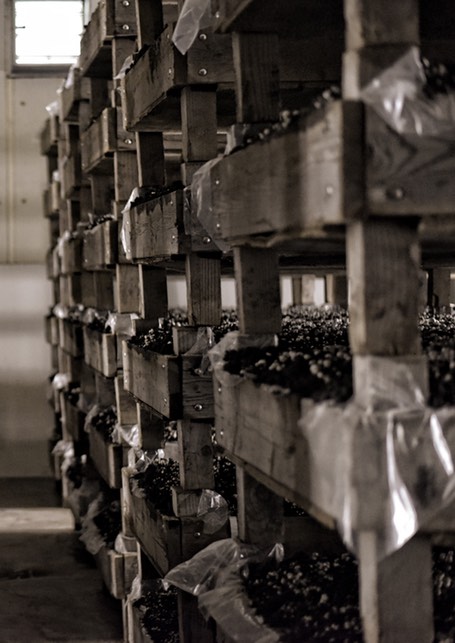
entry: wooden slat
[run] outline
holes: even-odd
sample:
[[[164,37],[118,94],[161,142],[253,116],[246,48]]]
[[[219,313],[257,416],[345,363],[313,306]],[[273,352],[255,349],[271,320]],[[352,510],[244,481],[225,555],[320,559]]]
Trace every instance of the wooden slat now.
[[[242,541],[262,546],[270,546],[283,540],[283,498],[277,495],[252,477],[241,468],[236,467],[237,481],[238,509],[237,513],[239,533],[239,537]]]
[[[163,4],[161,0],[135,0],[135,5],[137,28],[137,32],[138,50],[141,50],[144,46],[152,44],[162,31],[164,26],[163,15]]]
[[[205,161],[215,157],[217,153],[217,128],[216,105],[216,90],[197,87],[186,87],[182,90],[181,97],[182,123],[182,156],[184,162]]]
[[[219,323],[221,316],[221,260],[216,256],[203,256],[202,254],[190,253],[186,258],[186,275],[188,310],[188,315],[191,325],[215,325]]]
[[[138,182],[140,186],[159,186],[164,185],[165,181],[164,148],[163,137],[162,133],[139,132],[136,132],[136,140],[138,171]]]
[[[118,202],[126,202],[128,199],[133,189],[138,183],[138,176],[137,155],[135,151],[117,151],[114,155],[114,182],[115,200]],[[130,134],[130,140],[134,141],[134,135]]]
[[[281,328],[281,310],[280,283],[278,269],[278,255],[272,250],[266,250],[244,247],[234,248],[234,259],[237,291],[237,306],[240,332],[245,334],[256,333],[278,333]]]
[[[211,489],[214,485],[213,460],[213,450],[211,432],[211,424],[185,420],[179,422],[178,428],[179,461],[180,483],[183,490],[202,489]]]
[[[269,34],[246,34],[234,33],[233,38],[233,51],[236,80],[237,122],[241,123],[274,121],[278,120],[279,110],[279,71],[278,36]]]
[[[101,332],[84,326],[84,353],[87,364],[107,377],[114,377],[117,371],[116,342],[115,335]]]
[[[420,261],[416,222],[396,220],[371,220],[350,224],[347,233],[348,275],[350,282],[351,301],[350,306],[350,342],[352,350],[355,354],[398,355],[410,355],[420,353],[420,336],[417,323],[418,311],[418,298],[413,295],[419,291],[420,277]]]
[[[92,427],[89,434],[90,455],[98,472],[105,482],[112,488],[121,488],[121,483],[122,451],[122,447],[105,441],[100,433]]]

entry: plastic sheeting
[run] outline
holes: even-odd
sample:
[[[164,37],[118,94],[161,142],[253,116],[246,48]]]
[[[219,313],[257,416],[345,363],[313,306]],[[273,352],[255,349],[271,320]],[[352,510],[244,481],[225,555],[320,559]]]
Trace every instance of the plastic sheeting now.
[[[245,544],[233,539],[224,539],[215,542],[196,554],[193,558],[173,568],[163,579],[164,586],[173,585],[198,597],[199,608],[206,617],[213,617],[223,632],[235,633],[236,640],[246,643],[278,643],[280,635],[263,626],[263,621],[252,609],[244,590],[241,574],[246,572],[249,563],[256,563],[264,561],[269,557],[274,557],[278,562],[284,558],[284,551],[281,543],[265,551],[254,546]]]
[[[172,38],[173,43],[182,54],[185,55],[194,42],[200,30],[210,28],[213,23],[213,19],[211,11],[211,0],[186,0],[180,13]]]
[[[366,410],[354,402],[343,406],[329,403],[315,404],[307,400],[303,401],[300,428],[309,448],[309,477],[312,481],[312,500],[336,519],[341,536],[348,547],[357,554],[357,534],[362,531],[373,530],[377,537],[377,553],[379,559],[399,549],[446,506],[455,499],[455,412],[449,407],[434,410],[426,406],[423,393],[415,382],[409,369],[402,363],[395,368],[389,369],[386,376],[375,378],[375,389],[372,393],[373,404]]]
[[[423,90],[426,80],[424,69],[418,47],[412,47],[406,54],[372,80],[360,93],[360,99],[374,109],[380,117],[384,119],[390,127],[399,133],[405,135],[431,136],[451,140],[455,139],[455,92],[442,93],[431,98],[426,95]]]

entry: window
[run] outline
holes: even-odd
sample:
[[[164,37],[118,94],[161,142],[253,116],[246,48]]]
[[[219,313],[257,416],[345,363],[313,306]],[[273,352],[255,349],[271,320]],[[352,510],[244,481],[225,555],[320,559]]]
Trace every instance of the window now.
[[[58,70],[75,63],[80,52],[80,41],[83,28],[83,9],[82,0],[14,0],[13,9],[13,71],[35,71],[42,72],[53,69]]]

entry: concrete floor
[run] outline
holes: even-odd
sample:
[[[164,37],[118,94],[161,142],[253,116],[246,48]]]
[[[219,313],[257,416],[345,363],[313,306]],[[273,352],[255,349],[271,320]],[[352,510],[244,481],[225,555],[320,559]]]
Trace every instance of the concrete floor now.
[[[79,643],[122,643],[121,603],[110,596],[103,586],[100,574],[96,568],[91,557],[80,542],[69,510],[58,507],[58,497],[52,480],[20,480],[10,479],[0,479],[0,643],[40,643],[49,641]]]

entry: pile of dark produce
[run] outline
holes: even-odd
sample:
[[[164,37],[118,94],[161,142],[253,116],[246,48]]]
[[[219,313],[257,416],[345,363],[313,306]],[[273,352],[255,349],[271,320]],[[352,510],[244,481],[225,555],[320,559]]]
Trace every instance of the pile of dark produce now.
[[[103,333],[111,333],[111,329],[107,322],[107,316],[102,316],[98,314],[93,316],[87,324],[87,328]]]
[[[351,643],[363,641],[358,596],[358,570],[355,558],[348,553],[330,556],[315,553],[309,554],[299,553],[279,564],[272,559],[263,564],[249,565],[243,576],[245,589],[255,613],[263,619],[265,624],[279,632],[282,643],[294,643],[298,641],[322,641],[326,643]],[[433,589],[435,642],[441,643],[455,640],[455,553],[454,549],[436,547],[433,551]]]
[[[258,383],[271,385],[278,394],[293,393],[316,401],[331,400],[345,403],[352,395],[352,358],[349,346],[347,314],[339,311],[309,309],[284,316],[278,346],[265,348],[250,347],[237,350],[228,350],[225,355],[225,371],[252,379]],[[429,405],[434,408],[455,404],[455,316],[448,314],[434,314],[427,312],[419,318],[423,350],[428,360],[430,388]]]
[[[108,442],[112,441],[112,436],[117,420],[116,408],[112,406],[100,409],[91,419],[91,427],[100,433],[105,441]]]
[[[120,533],[122,524],[121,513],[121,507],[118,490],[110,489],[105,488],[102,493],[102,500],[99,506],[99,510],[93,518],[93,520],[101,536],[109,548],[113,550],[117,535]]]
[[[177,591],[174,587],[170,587],[169,590],[165,590],[159,582],[153,589],[143,590],[142,596],[133,603],[134,607],[140,609],[142,614],[140,620],[142,626],[151,640],[155,643],[180,643],[179,632],[177,596]]]
[[[79,386],[78,385],[70,384],[68,389],[63,391],[63,394],[65,398],[71,405],[76,406],[79,400],[80,394],[81,394],[81,390]]]
[[[143,490],[146,496],[163,515],[174,516],[172,505],[172,487],[180,486],[179,465],[174,459],[157,459],[140,472],[132,476],[138,487]],[[215,489],[227,502],[230,513],[234,515],[237,509],[237,497],[235,473],[235,466],[223,456],[216,456],[213,463],[214,469]]]
[[[92,216],[90,221],[85,226],[86,230],[90,230],[107,221],[111,221],[115,220],[113,215],[111,214],[103,214],[105,215]]]
[[[266,625],[280,632],[280,640],[287,643],[298,641],[313,641],[354,643],[363,641],[359,608],[357,563],[352,555],[345,553],[340,555],[328,556],[317,553],[306,554],[301,552],[279,563],[272,559],[263,564],[249,565],[244,577],[244,583],[247,594],[256,613],[263,618]]]
[[[138,346],[144,349],[167,355],[174,355],[173,346],[173,327],[189,326],[189,320],[185,313],[181,311],[171,311],[168,317],[161,319],[159,327],[151,329],[147,333],[133,337],[128,341],[132,345]],[[215,342],[218,342],[227,332],[238,329],[237,316],[232,312],[223,312],[219,326],[212,327]]]

